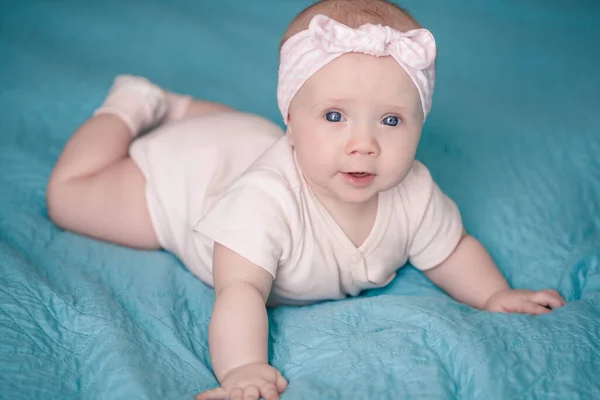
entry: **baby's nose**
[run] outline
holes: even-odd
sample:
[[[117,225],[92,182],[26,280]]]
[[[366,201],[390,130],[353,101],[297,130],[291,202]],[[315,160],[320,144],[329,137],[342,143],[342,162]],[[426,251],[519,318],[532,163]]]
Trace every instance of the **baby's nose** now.
[[[347,143],[346,148],[346,153],[349,155],[361,155],[378,156],[380,152],[380,148],[378,142],[374,136],[367,130],[361,130],[353,135]]]

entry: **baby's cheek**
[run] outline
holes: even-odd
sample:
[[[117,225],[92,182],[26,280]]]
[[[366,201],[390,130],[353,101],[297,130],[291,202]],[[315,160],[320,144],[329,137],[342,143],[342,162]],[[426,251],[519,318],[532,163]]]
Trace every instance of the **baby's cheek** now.
[[[305,172],[304,173],[312,175],[315,170],[322,168],[324,161],[325,157],[322,156],[317,149],[319,148],[312,145],[306,145],[309,143],[304,143],[299,149],[297,146],[297,159],[301,169]]]
[[[386,157],[383,161],[382,166],[386,176],[386,181],[389,181],[390,185],[393,186],[401,182],[405,178],[413,163],[414,159],[410,154],[397,154],[392,157]]]

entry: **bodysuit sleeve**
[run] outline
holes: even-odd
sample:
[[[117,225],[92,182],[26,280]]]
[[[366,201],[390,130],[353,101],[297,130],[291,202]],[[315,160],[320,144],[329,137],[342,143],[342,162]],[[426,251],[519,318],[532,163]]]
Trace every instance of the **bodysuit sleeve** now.
[[[438,186],[433,180],[429,171],[423,164],[416,161],[403,184],[403,194],[408,224],[409,236],[408,261],[419,270],[427,270],[437,266],[450,256],[458,244],[463,234],[463,226],[461,216],[457,206]]]
[[[273,176],[268,172],[260,173],[260,171],[244,177],[233,184],[219,199],[206,215],[197,222],[194,227],[194,234],[205,236],[235,252],[268,272],[275,278],[280,261],[288,257],[291,251],[291,220],[297,209],[295,198],[285,181],[280,176]]]

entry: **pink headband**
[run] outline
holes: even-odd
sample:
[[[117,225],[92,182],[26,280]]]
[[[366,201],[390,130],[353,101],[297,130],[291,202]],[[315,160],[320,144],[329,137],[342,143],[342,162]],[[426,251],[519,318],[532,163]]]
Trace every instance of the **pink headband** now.
[[[298,91],[309,78],[320,69],[343,54],[354,52],[362,53],[379,57],[391,55],[408,74],[418,89],[425,119],[430,109],[435,80],[434,62],[436,55],[436,45],[432,34],[427,29],[415,29],[403,33],[387,26],[366,24],[354,29],[340,23],[324,15],[316,15],[311,21],[307,30],[302,31],[289,38],[281,48],[279,73],[278,104],[285,123],[287,124],[288,110],[291,101]]]

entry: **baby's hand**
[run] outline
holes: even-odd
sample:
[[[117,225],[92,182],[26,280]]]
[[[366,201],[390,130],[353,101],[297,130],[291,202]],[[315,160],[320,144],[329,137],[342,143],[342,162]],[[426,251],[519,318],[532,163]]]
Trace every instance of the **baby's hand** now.
[[[234,369],[227,373],[221,383],[221,387],[208,391],[202,393],[196,396],[196,400],[258,400],[263,397],[266,400],[280,400],[280,395],[286,389],[288,382],[276,369],[267,364],[249,364]]]
[[[553,290],[544,290],[538,291],[506,289],[496,293],[489,298],[484,305],[483,309],[489,311],[507,313],[517,313],[538,315],[551,312],[551,309],[559,308],[567,304],[557,291]]]

